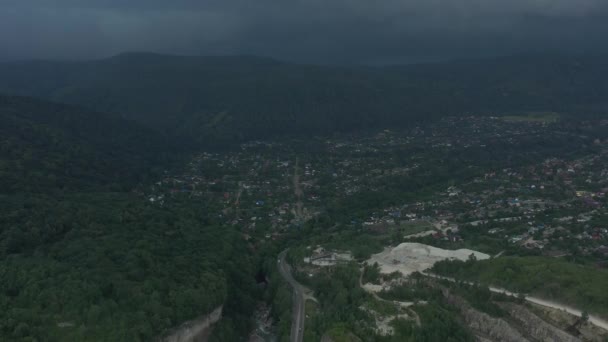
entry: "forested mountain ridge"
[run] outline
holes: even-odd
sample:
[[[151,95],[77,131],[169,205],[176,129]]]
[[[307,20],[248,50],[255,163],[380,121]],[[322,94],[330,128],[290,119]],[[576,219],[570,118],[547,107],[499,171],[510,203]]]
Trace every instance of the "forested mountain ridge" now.
[[[21,97],[0,96],[0,193],[13,192],[43,192],[53,189],[83,190],[93,187],[116,191],[130,187],[136,182],[159,172],[170,159],[170,154],[174,151],[163,137],[156,132],[124,119],[90,111],[79,107],[51,103],[31,98]]]
[[[248,328],[248,319],[238,319],[239,313],[248,317],[252,299],[255,267],[239,232],[225,227],[210,215],[213,204],[203,201],[181,201],[179,196],[165,205],[153,204],[138,190],[162,178],[162,171],[171,168],[177,159],[175,146],[155,131],[128,120],[75,107],[24,97],[0,96],[0,276],[0,341],[151,341],[166,331],[223,305],[228,318],[221,323],[225,330],[236,336]],[[232,301],[246,304],[244,308],[234,309]]]
[[[603,113],[608,107],[608,61],[601,56],[534,56],[375,68],[371,67],[339,67],[290,64],[260,57],[185,57],[138,53],[130,53],[103,60],[80,62],[17,62],[0,64],[0,91],[14,94],[38,96],[56,101],[82,105],[103,112],[115,113],[176,135],[196,139],[199,143],[215,145],[254,138],[299,134],[309,135],[408,125],[415,121],[462,113],[491,114],[518,111],[550,111],[582,113]]]

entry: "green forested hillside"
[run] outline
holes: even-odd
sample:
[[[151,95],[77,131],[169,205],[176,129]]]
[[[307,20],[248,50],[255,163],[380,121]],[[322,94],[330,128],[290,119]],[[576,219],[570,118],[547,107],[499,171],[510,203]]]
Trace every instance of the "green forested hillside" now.
[[[174,151],[155,132],[128,121],[74,107],[54,104],[27,98],[0,97],[0,279],[0,341],[152,341],[167,330],[206,313],[222,304],[228,318],[221,324],[235,339],[248,328],[250,312],[255,306],[252,298],[255,294],[254,264],[244,240],[236,230],[222,226],[211,217],[212,204],[202,201],[182,201],[178,198],[162,206],[149,203],[145,197],[133,191],[138,185],[153,182],[174,157],[166,157]]]
[[[540,110],[585,113],[604,113],[608,108],[608,59],[599,57],[532,56],[476,61],[380,68],[358,67],[341,68],[290,64],[256,57],[181,57],[137,53],[120,55],[109,59],[86,62],[29,62],[0,64],[0,91],[35,96],[82,105],[105,112],[117,113],[154,127],[209,144],[230,143],[240,139],[299,134],[314,134],[409,125],[416,120],[426,120],[440,116],[467,113],[491,114],[518,111]]]
[[[43,192],[53,189],[76,189],[103,188],[114,191],[124,189],[160,171],[173,157],[174,149],[157,133],[127,120],[89,111],[82,108],[51,103],[30,98],[0,96],[0,193],[25,191],[32,192]]]
[[[538,296],[543,299],[554,300],[559,303],[571,305],[605,317],[608,316],[608,304],[605,293],[608,286],[608,271],[591,266],[574,264],[558,258],[538,257],[502,257],[500,258],[473,262],[451,261],[443,261],[436,264],[433,270],[440,274],[456,278],[478,282],[484,284],[498,286],[512,291]]]
[[[95,194],[74,194],[60,198],[40,197],[1,197],[0,270],[0,340],[11,341],[32,338],[41,341],[150,341],[166,330],[214,309],[226,300],[230,287],[239,286],[246,289],[253,279],[243,240],[236,232],[215,225],[206,218],[204,210],[183,206],[160,209],[121,193],[99,193]],[[238,298],[246,303],[248,298]],[[239,273],[231,272],[238,267]]]

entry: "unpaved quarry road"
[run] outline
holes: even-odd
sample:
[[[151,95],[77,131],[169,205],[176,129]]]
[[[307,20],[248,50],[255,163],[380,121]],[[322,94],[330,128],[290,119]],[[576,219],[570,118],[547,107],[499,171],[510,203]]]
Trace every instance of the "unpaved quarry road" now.
[[[555,309],[561,310],[578,317],[582,317],[582,311],[560,303],[531,296],[525,296],[525,300],[536,304]],[[589,322],[604,330],[608,331],[608,321],[593,315],[589,315]],[[489,286],[489,290],[496,293],[502,293],[511,296],[517,297],[519,294],[500,288]],[[447,280],[452,282],[456,282],[456,279],[427,273],[423,273],[424,275],[435,278]],[[474,284],[471,282],[465,282],[472,285]]]
[[[525,300],[529,301],[529,302],[548,307],[561,310],[578,317],[582,317],[582,311],[576,309],[569,306],[535,297],[529,296],[525,296]],[[607,331],[608,331],[608,321],[602,319],[596,316],[589,315],[589,322]],[[500,288],[488,287],[492,292],[503,293],[509,295],[516,296],[519,294],[509,292],[509,291]]]

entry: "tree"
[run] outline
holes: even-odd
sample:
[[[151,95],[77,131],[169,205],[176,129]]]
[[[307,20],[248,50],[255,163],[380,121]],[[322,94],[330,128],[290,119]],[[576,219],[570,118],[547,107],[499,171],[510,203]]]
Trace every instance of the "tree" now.
[[[520,303],[524,303],[526,298],[525,295],[526,294],[520,293],[517,296],[518,302]]]
[[[471,253],[468,257],[467,263],[469,263],[469,264],[474,262],[478,260],[477,259],[475,255],[473,254],[475,253]]]

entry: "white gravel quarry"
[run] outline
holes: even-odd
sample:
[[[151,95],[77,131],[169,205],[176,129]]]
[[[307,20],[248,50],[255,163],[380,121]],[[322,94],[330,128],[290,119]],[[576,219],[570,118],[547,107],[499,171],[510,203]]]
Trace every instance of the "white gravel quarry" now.
[[[447,259],[467,260],[472,253],[478,260],[489,259],[489,255],[469,249],[447,250],[431,246],[418,243],[403,243],[394,248],[387,248],[382,252],[371,256],[367,263],[370,264],[378,263],[381,269],[381,272],[386,274],[398,271],[405,276],[415,272],[422,272],[432,267],[436,262]]]

